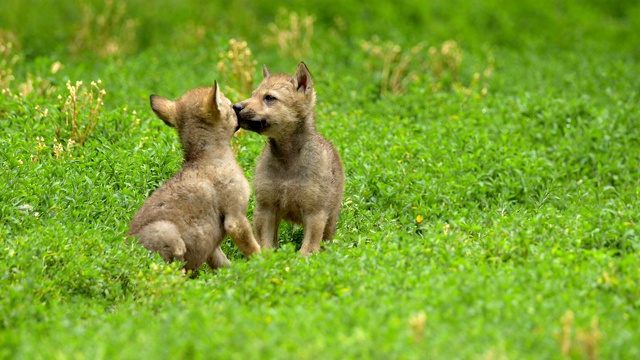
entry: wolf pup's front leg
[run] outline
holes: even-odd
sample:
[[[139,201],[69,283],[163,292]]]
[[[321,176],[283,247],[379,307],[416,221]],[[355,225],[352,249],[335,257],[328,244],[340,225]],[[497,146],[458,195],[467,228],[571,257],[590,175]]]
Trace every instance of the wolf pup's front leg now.
[[[268,206],[264,204],[257,204],[254,213],[254,225],[258,242],[262,248],[273,248],[278,247],[277,234],[280,221],[277,212],[277,207],[273,206]]]

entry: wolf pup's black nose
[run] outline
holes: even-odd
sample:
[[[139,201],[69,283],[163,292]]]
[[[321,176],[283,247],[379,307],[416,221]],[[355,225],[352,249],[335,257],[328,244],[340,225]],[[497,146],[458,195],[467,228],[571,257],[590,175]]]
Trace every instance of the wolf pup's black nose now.
[[[243,108],[243,106],[239,103],[237,103],[233,105],[233,108],[237,115]]]

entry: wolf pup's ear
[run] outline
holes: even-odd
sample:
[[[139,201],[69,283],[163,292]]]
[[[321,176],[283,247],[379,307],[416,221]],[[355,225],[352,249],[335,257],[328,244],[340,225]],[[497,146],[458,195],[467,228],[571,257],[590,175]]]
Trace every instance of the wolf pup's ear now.
[[[160,118],[167,125],[172,127],[176,127],[176,113],[175,102],[160,96],[156,95],[150,95],[150,104],[152,109],[158,118]]]
[[[263,69],[262,67],[263,73],[263,78],[266,78],[270,76],[271,74],[269,70],[266,65],[263,65]]]
[[[313,88],[313,81],[310,73],[305,63],[301,62],[298,66],[294,75],[291,80],[297,91],[304,93],[308,93],[308,90]]]
[[[214,83],[214,95],[215,105],[217,109],[220,109],[222,105],[223,99],[222,101],[222,96],[217,80]]]
[[[218,84],[216,80],[212,89],[205,96],[202,103],[203,110],[208,113],[218,114],[223,104],[223,97]]]

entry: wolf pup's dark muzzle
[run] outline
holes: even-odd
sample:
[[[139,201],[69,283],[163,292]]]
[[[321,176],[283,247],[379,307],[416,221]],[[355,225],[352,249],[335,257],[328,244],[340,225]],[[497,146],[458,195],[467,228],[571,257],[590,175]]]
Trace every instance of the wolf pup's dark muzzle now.
[[[266,120],[257,120],[251,119],[252,112],[249,114],[241,114],[241,112],[244,108],[241,103],[237,103],[232,106],[235,112],[238,120],[238,127],[247,130],[259,133],[265,129],[268,125]]]

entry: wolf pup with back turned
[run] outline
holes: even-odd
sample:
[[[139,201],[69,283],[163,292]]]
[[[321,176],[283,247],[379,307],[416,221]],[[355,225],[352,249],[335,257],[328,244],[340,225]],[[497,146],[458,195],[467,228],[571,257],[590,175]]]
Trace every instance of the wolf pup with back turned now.
[[[250,186],[232,152],[230,141],[237,128],[237,119],[232,109],[231,103],[221,92],[216,81],[214,87],[202,87],[191,90],[175,101],[151,94],[150,101],[153,112],[169,126],[177,129],[184,154],[184,163],[180,172],[152,193],[132,220],[128,234],[139,238],[139,243],[149,250],[157,252],[168,262],[175,260],[186,262],[185,270],[196,270],[205,262],[214,269],[231,263],[219,247],[225,236],[229,235],[246,257],[259,252],[260,248],[254,237],[246,214],[250,193]]]
[[[263,65],[263,81],[253,93],[252,97],[233,106],[238,118],[239,126],[268,137],[268,141],[257,163],[254,182],[256,205],[254,212],[254,223],[257,239],[261,247],[276,247],[279,222],[283,219],[303,225],[304,237],[300,252],[306,256],[320,249],[322,240],[331,240],[334,236],[344,190],[344,177],[342,164],[338,153],[332,144],[317,131],[315,125],[315,112],[316,94],[310,73],[305,63],[300,63],[294,75],[273,74]]]

